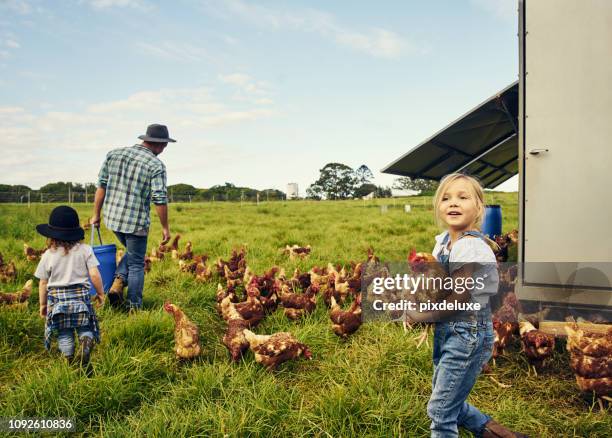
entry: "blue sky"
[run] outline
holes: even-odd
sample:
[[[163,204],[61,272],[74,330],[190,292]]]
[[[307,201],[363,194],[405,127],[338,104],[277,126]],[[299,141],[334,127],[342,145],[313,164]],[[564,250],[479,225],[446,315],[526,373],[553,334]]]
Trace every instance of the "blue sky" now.
[[[0,135],[6,152],[0,162],[0,183],[25,184],[35,188],[52,180],[95,181],[99,167],[108,149],[134,144],[150,122],[167,123],[176,142],[159,157],[167,164],[169,184],[182,182],[204,187],[227,182],[252,187],[286,189],[287,182],[297,182],[301,192],[318,177],[318,170],[329,162],[342,162],[354,167],[365,164],[373,170],[378,184],[390,185],[395,177],[379,174],[381,168],[518,77],[517,0],[355,1],[293,1],[183,0],[160,2],[149,0],[0,0]],[[502,188],[516,190],[516,177]]]

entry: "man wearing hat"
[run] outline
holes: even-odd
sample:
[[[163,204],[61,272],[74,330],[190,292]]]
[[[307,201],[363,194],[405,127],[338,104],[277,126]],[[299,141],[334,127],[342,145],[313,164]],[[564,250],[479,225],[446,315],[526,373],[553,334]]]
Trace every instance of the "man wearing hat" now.
[[[109,291],[109,300],[111,304],[117,304],[123,300],[123,288],[127,283],[128,289],[127,296],[129,309],[139,309],[142,305],[142,294],[144,283],[144,267],[147,245],[147,239],[150,223],[150,202],[154,204],[162,226],[162,245],[170,240],[167,205],[166,171],[165,166],[157,157],[165,148],[169,142],[176,142],[169,135],[167,126],[153,123],[147,129],[146,134],[138,137],[143,143],[132,146],[113,150],[108,153],[99,173],[97,189],[94,202],[94,211],[90,223],[99,227],[101,211],[103,213],[105,225],[114,232],[126,249],[126,253],[118,265],[115,280]]]

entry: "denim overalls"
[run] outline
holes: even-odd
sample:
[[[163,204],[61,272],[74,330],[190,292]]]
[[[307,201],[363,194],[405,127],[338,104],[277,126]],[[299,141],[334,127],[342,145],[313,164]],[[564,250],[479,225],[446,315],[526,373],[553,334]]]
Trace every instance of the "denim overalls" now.
[[[468,396],[483,366],[490,359],[494,338],[490,309],[488,306],[480,311],[464,312],[449,320],[436,323],[434,337],[433,356],[434,372],[432,382],[432,394],[427,407],[428,415],[432,421],[430,428],[432,437],[442,437],[446,438],[458,436],[458,425],[481,437],[485,424],[492,419],[465,401]],[[440,251],[437,260],[448,268],[449,256]],[[485,239],[480,232],[468,231],[459,238],[468,235]],[[448,243],[449,234],[442,243],[444,249]]]

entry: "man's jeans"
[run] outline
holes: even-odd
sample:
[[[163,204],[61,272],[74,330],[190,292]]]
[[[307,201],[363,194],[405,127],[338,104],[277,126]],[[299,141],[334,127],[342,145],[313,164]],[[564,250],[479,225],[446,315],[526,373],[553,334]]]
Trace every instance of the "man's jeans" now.
[[[435,329],[433,355],[434,371],[432,383],[432,394],[427,407],[428,416],[431,420],[431,437],[440,437],[449,438],[458,436],[458,425],[481,437],[485,424],[492,419],[465,401],[480,374],[483,365],[490,359],[494,338],[490,310],[480,310],[472,321],[450,321],[437,323]]]
[[[114,231],[114,233],[126,249],[126,251],[117,268],[116,273],[128,286],[127,297],[129,308],[140,308],[142,305],[142,301],[144,282],[144,263],[147,247],[147,236],[139,236],[132,234],[128,234]]]

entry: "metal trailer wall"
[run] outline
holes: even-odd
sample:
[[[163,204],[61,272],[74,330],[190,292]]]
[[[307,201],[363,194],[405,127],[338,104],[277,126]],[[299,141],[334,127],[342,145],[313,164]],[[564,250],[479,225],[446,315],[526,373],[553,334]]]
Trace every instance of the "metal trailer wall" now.
[[[519,162],[520,188],[519,210],[521,237],[518,260],[526,263],[519,282],[519,298],[524,299],[572,303],[596,306],[612,306],[612,45],[612,0],[520,0],[519,5]],[[580,286],[569,291],[565,286],[569,280]],[[559,262],[534,265],[533,262]]]

